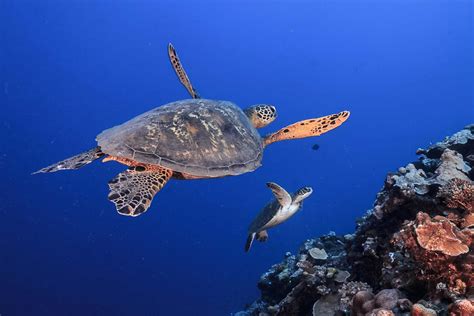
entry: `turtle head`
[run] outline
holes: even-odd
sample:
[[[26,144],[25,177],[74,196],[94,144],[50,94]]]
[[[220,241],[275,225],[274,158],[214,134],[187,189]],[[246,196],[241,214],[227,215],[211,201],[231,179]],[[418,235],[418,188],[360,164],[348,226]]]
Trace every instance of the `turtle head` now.
[[[298,191],[294,193],[293,200],[294,203],[301,203],[301,202],[312,194],[313,190],[311,187],[307,186],[306,187],[300,188]]]
[[[255,128],[261,128],[266,126],[275,120],[277,116],[275,107],[271,105],[265,104],[258,104],[248,108],[243,111],[247,116]]]

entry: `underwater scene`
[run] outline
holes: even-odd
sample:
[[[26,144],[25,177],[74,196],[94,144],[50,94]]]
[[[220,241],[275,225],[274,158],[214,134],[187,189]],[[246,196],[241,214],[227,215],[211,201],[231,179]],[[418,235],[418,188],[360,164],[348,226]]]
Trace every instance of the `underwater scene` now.
[[[370,0],[304,1],[156,1],[0,0],[0,171],[0,315],[207,315],[255,316],[474,315],[474,5],[472,1],[374,1]]]

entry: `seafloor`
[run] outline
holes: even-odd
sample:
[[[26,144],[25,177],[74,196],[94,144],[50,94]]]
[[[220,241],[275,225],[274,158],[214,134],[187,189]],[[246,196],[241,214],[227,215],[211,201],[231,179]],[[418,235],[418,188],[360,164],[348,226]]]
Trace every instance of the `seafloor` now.
[[[358,220],[355,233],[343,236],[331,234],[304,241],[296,256],[288,252],[282,262],[273,265],[258,281],[261,297],[235,316],[298,315],[378,315],[455,315],[474,316],[474,125],[470,125],[450,137],[426,149],[418,149],[419,160],[388,174],[382,189],[377,195],[373,208],[362,218]]]

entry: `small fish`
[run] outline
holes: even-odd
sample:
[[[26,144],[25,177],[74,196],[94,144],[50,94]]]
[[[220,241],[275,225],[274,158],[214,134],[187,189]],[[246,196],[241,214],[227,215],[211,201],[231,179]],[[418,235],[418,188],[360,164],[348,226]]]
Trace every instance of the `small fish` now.
[[[315,143],[312,147],[312,149],[316,151],[317,150],[320,148],[320,145],[316,144]]]

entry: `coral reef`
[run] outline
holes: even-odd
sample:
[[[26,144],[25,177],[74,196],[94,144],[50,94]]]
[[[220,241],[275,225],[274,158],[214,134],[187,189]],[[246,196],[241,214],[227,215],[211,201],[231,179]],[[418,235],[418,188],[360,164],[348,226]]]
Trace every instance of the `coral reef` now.
[[[457,315],[461,316],[474,315],[474,125],[470,125],[452,136],[426,149],[418,149],[419,160],[400,168],[397,172],[388,174],[372,208],[365,216],[357,221],[356,231],[353,235],[337,236],[333,233],[305,241],[296,255],[287,254],[282,262],[273,266],[260,279],[258,286],[261,291],[261,297],[244,311],[234,314],[239,316],[294,315]]]

